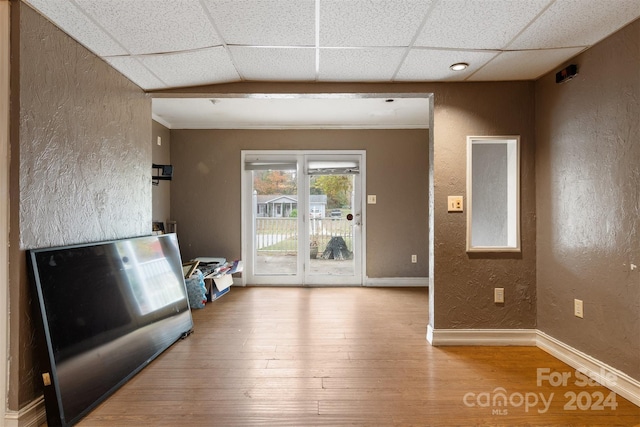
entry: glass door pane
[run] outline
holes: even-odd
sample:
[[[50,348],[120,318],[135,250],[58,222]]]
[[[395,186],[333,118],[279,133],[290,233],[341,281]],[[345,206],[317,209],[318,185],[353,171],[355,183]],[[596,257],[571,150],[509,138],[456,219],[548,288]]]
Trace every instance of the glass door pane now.
[[[309,262],[305,272],[305,283],[317,285],[348,285],[361,284],[360,240],[361,226],[359,156],[349,155],[332,155],[324,157],[309,155],[307,159],[307,190],[308,209],[307,234],[309,238]]]
[[[347,217],[352,212],[353,200],[354,175],[315,175],[310,177],[309,196],[310,211],[309,224],[310,246],[310,274],[345,275],[354,275],[354,263],[353,227]]]
[[[254,252],[253,257],[254,263],[253,274],[258,275],[298,275],[298,190],[296,169],[265,169],[252,171],[253,239]]]

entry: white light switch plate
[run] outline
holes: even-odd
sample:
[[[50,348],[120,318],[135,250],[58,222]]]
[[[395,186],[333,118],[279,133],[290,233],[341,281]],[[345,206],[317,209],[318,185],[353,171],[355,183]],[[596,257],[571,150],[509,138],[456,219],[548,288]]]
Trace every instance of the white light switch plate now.
[[[583,305],[583,301],[578,299],[574,299],[574,314],[576,317],[583,318],[584,314]]]
[[[370,204],[376,204],[376,195],[368,195],[367,198],[367,203]]]

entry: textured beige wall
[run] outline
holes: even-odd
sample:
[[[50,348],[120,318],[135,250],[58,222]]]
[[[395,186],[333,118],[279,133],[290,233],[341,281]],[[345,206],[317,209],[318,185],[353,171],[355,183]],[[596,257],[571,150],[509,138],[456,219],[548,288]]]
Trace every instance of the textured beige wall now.
[[[540,330],[640,380],[640,269],[631,270],[631,263],[640,266],[640,71],[640,21],[636,21],[570,62],[577,64],[579,73],[574,79],[560,85],[556,84],[552,73],[536,82],[537,151],[538,277],[538,326]],[[573,316],[573,299],[581,299],[584,303],[584,319]]]
[[[372,277],[426,277],[428,273],[428,130],[171,130],[172,144],[171,159],[175,169],[175,176],[172,182],[172,213],[177,221],[183,258],[187,259],[199,256],[224,256],[231,259],[241,256],[241,208],[240,187],[241,150],[303,150],[325,149],[346,150],[350,149],[367,150],[367,193],[377,195],[377,204],[367,206],[367,276]],[[413,265],[410,261],[411,254],[417,254],[419,263]]]
[[[33,300],[27,273],[25,249],[87,242],[146,234],[150,233],[151,211],[151,188],[150,175],[151,153],[151,103],[147,95],[116,71],[22,3],[12,1],[12,60],[11,148],[10,309],[10,372],[9,409],[17,410],[41,394],[40,372],[34,356],[36,334],[32,320],[37,303]]]
[[[170,147],[171,143],[170,138],[170,130],[158,122],[152,121],[152,136],[151,140],[152,152],[152,163],[157,164],[171,164]],[[171,187],[172,181],[160,181],[158,185],[152,185],[152,217],[153,221],[160,221],[165,222],[171,219],[170,202]],[[161,145],[156,144],[159,136],[161,139]]]
[[[532,82],[440,84],[435,90],[434,133],[435,236],[434,251],[433,325],[434,329],[501,328],[535,328],[535,261],[536,251],[535,240],[534,103]],[[521,172],[520,177],[521,211],[521,253],[498,254],[466,253],[466,215],[447,212],[447,195],[466,195],[466,139],[467,135],[521,135]],[[505,291],[505,304],[493,304],[493,291],[494,287],[503,287]]]

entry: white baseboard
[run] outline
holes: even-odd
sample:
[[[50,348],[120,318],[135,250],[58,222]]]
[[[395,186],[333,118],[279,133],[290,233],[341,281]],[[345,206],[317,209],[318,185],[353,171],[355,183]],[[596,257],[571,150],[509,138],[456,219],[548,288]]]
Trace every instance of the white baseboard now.
[[[5,414],[4,423],[4,427],[38,427],[46,422],[46,413],[44,401],[44,397],[42,396],[34,400],[23,408],[18,411],[13,411],[7,410]]]
[[[638,406],[640,406],[640,382],[626,374],[593,357],[562,342],[536,329],[450,329],[442,330],[434,329],[428,324],[427,333],[427,341],[435,346],[536,346],[572,367],[586,374],[599,383]]]
[[[428,287],[429,281],[429,277],[400,277],[378,278],[372,278],[366,277],[364,281],[364,286],[373,287]]]
[[[599,383],[638,406],[640,406],[640,381],[637,380],[603,362],[592,357],[538,330],[537,333],[537,346],[543,350],[574,368],[584,373]]]
[[[379,278],[370,278],[366,277],[363,281],[364,281],[363,285],[367,287],[428,287],[429,283],[429,277],[401,277]],[[235,286],[246,287],[247,285],[245,281],[242,277],[238,278],[233,277],[233,284]]]
[[[432,329],[429,324],[427,331],[427,339],[433,346],[536,346],[536,329],[448,329],[444,330]]]

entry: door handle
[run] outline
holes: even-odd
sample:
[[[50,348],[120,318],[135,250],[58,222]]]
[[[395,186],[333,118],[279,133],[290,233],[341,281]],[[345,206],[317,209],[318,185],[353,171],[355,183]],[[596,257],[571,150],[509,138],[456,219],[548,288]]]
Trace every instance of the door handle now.
[[[356,212],[355,217],[357,222],[353,223],[354,226],[360,226],[361,224],[361,222],[359,222],[361,214],[357,213]],[[348,213],[347,218],[348,221],[352,221],[354,218],[354,214],[349,214]]]

